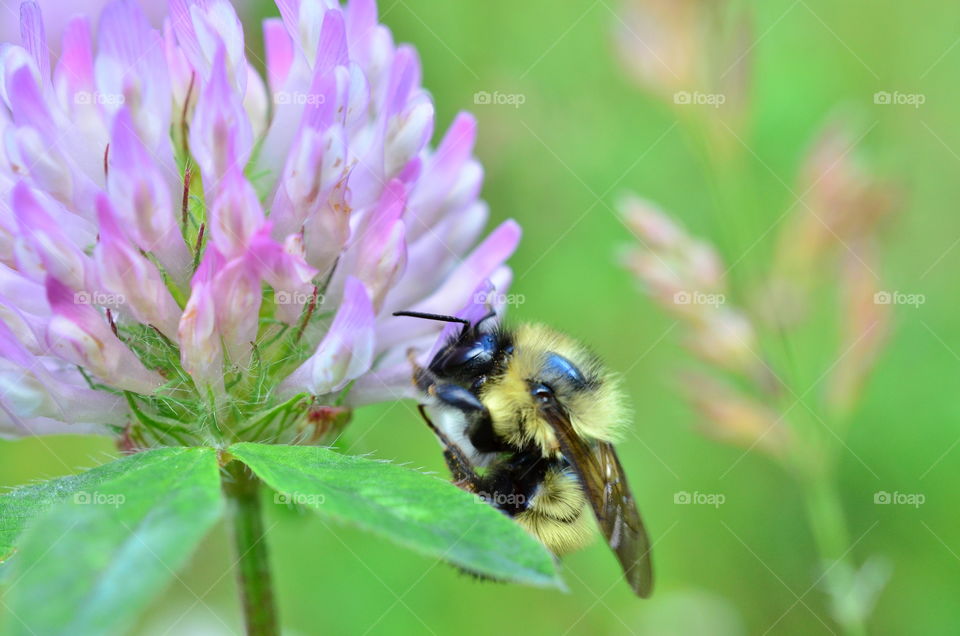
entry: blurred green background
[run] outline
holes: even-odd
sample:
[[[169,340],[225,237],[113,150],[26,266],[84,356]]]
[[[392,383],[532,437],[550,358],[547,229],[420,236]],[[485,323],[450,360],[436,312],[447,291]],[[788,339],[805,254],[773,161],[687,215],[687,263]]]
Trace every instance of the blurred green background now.
[[[626,634],[812,634],[838,632],[821,589],[814,547],[796,483],[762,456],[708,441],[693,430],[697,417],[680,395],[679,372],[690,365],[672,323],[616,264],[616,250],[632,238],[613,211],[617,195],[630,189],[663,205],[696,234],[720,244],[729,263],[761,239],[734,270],[745,279],[760,277],[769,262],[776,232],[765,233],[793,201],[794,174],[815,132],[838,105],[854,110],[869,132],[863,140],[887,175],[902,183],[906,201],[884,242],[881,274],[888,289],[926,295],[925,305],[896,307],[894,331],[852,421],[838,473],[856,562],[881,554],[893,564],[893,574],[868,625],[872,634],[953,633],[960,622],[960,541],[955,486],[960,465],[960,304],[956,303],[960,232],[960,127],[956,123],[960,93],[960,5],[938,1],[758,0],[746,3],[754,11],[755,121],[744,140],[751,148],[747,170],[762,206],[755,210],[718,210],[709,196],[693,139],[672,110],[631,82],[618,63],[612,39],[618,0],[563,2],[381,0],[380,12],[398,41],[415,43],[423,60],[424,84],[435,96],[439,132],[463,109],[474,111],[480,122],[478,153],[487,171],[483,196],[491,205],[493,223],[513,216],[526,233],[512,264],[525,304],[511,309],[511,319],[546,321],[588,342],[625,376],[636,413],[635,428],[619,449],[653,540],[658,589],[651,601],[633,598],[610,552],[601,542],[563,561],[569,593],[482,583],[369,535],[270,504],[268,522],[283,622],[289,633],[410,634]],[[138,633],[240,633],[240,620],[227,533],[222,527],[206,540],[193,561],[142,620]],[[362,409],[341,442],[342,451],[384,458],[443,473],[441,453],[409,402]],[[0,486],[14,485],[99,464],[114,453],[110,443],[99,439],[47,438],[0,443]],[[815,328],[798,345],[820,376],[835,358],[835,336]],[[922,107],[874,105],[873,93],[883,90],[926,95]],[[874,505],[875,491],[924,494],[920,508]],[[724,494],[720,507],[673,504],[677,491]],[[476,91],[522,94],[522,106],[473,104]],[[814,386],[805,399],[815,404],[821,387]],[[272,5],[252,9],[262,15],[276,13]]]

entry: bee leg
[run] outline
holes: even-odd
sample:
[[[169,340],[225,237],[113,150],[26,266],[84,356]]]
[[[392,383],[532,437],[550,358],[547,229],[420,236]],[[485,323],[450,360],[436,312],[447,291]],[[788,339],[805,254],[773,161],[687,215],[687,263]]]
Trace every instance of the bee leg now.
[[[421,416],[444,446],[444,458],[451,473],[454,484],[462,489],[472,493],[477,491],[480,479],[471,466],[462,449],[450,440],[447,435],[435,426],[427,414],[423,405],[421,403],[418,407]]]
[[[490,413],[480,400],[470,391],[458,385],[450,384],[438,384],[433,386],[430,393],[443,403],[459,410],[467,417],[469,423],[467,427],[466,434],[476,449],[481,452],[498,452],[510,450],[503,440],[499,439],[494,433]]]
[[[419,365],[417,361],[417,351],[412,348],[407,350],[407,357],[413,371],[412,376],[413,385],[423,392],[429,392],[431,387],[437,384],[437,379],[432,372],[428,369]]]
[[[443,383],[434,385],[429,392],[446,405],[455,408],[468,415],[477,412],[486,412],[486,408],[474,394],[468,390],[456,384]]]

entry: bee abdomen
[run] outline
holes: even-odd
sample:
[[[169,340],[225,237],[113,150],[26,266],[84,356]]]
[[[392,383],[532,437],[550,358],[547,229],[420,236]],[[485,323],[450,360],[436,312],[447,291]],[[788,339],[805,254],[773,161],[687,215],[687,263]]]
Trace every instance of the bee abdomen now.
[[[532,507],[515,517],[518,523],[548,548],[554,555],[561,556],[573,552],[585,546],[592,540],[593,534],[590,515],[580,514],[574,518],[561,520],[542,513]]]
[[[589,515],[585,514],[587,502],[579,482],[570,471],[557,467],[552,467],[546,474],[543,481],[529,502],[526,510],[516,517],[517,521],[554,553],[559,556],[576,550],[590,542],[593,533]]]

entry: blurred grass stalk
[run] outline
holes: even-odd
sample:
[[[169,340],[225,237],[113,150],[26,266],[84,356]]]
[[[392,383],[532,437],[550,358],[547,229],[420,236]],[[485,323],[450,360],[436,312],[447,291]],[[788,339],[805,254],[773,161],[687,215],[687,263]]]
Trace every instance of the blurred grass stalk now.
[[[702,0],[628,0],[618,31],[619,49],[627,68],[644,89],[668,102],[694,142],[716,203],[714,226],[726,253],[741,253],[728,268],[713,245],[692,237],[653,203],[630,196],[619,205],[625,220],[640,243],[625,250],[623,261],[648,294],[685,327],[686,346],[703,365],[683,378],[687,396],[702,416],[701,431],[712,438],[763,452],[796,478],[804,493],[806,512],[824,569],[816,583],[826,587],[833,617],[849,634],[863,634],[865,622],[890,572],[886,563],[874,558],[857,568],[835,476],[841,447],[863,386],[888,333],[891,306],[879,286],[877,236],[883,221],[898,207],[897,191],[874,176],[861,160],[850,121],[836,119],[824,127],[807,153],[794,188],[800,194],[779,224],[771,266],[751,282],[733,272],[756,238],[735,224],[749,222],[751,213],[770,220],[770,205],[749,198],[761,190],[746,165],[749,158],[751,58],[755,41],[749,12],[740,3]],[[837,293],[838,348],[822,377],[801,379],[793,354],[803,328],[817,329],[823,304],[813,302],[827,289]],[[823,399],[807,399],[823,379],[827,381]]]

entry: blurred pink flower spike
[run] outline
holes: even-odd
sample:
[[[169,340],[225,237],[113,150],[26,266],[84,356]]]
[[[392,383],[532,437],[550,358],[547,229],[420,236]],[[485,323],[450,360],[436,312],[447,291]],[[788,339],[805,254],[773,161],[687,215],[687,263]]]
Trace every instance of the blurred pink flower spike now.
[[[717,441],[749,449],[758,448],[779,461],[786,457],[789,447],[795,441],[787,422],[758,401],[745,397],[734,389],[704,374],[689,373],[684,376],[684,388],[688,398],[704,419],[697,425],[703,434]]]
[[[841,318],[840,339],[838,346],[838,358],[829,378],[826,398],[827,404],[838,419],[848,417],[861,396],[865,383],[890,335],[892,319],[892,305],[881,301],[888,292],[881,290],[879,281],[866,262],[877,264],[873,249],[861,249],[858,254],[847,254],[842,258],[840,276],[840,292],[844,310]]]
[[[727,302],[723,263],[713,247],[692,237],[654,204],[633,196],[628,196],[621,200],[620,210],[626,224],[636,236],[639,244],[625,249],[622,262],[662,307],[684,323],[690,332],[686,335],[687,347],[709,364],[770,384],[770,371],[759,354],[755,327],[745,313]]]
[[[681,107],[700,103],[693,98],[698,95],[710,98],[709,105],[723,105],[724,111],[740,117],[744,115],[750,95],[753,49],[757,40],[750,10],[733,2],[705,2],[701,0],[622,0],[613,25],[615,44],[624,67],[639,84],[649,91]],[[717,108],[702,109],[713,114]]]
[[[777,251],[777,274],[803,286],[808,284],[810,278],[823,272],[824,265],[831,266],[833,261],[827,257],[835,253],[858,249],[864,239],[869,239],[897,209],[901,195],[893,185],[880,179],[873,174],[866,159],[860,151],[852,122],[839,118],[831,121],[818,133],[802,164],[797,186],[799,192],[805,193],[797,210],[781,233]]]

